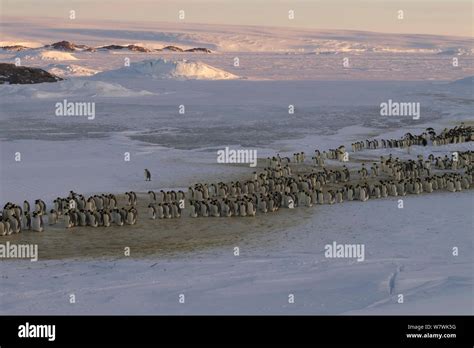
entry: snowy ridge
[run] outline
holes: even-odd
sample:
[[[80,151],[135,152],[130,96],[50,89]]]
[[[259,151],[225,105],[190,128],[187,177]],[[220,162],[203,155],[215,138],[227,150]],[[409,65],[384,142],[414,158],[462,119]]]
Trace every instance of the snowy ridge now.
[[[158,79],[169,79],[186,80],[190,79],[203,80],[222,80],[237,79],[240,77],[231,73],[211,66],[199,61],[179,60],[175,61],[159,58],[161,59],[147,60],[131,64],[130,67],[126,67],[116,70],[109,71],[99,75],[101,76],[114,77],[131,76],[129,75],[136,76],[143,75]]]
[[[153,93],[144,90],[136,91],[126,88],[119,84],[100,81],[93,81],[82,79],[72,79],[53,84],[42,84],[33,86],[17,85],[5,86],[0,93],[1,97],[24,98],[36,98],[40,99],[47,98],[57,98],[69,96],[78,97],[135,97],[153,95]]]
[[[72,77],[91,76],[96,74],[100,72],[100,71],[93,69],[74,64],[51,64],[45,69],[55,75],[62,77]]]
[[[53,60],[58,61],[77,60],[77,58],[73,55],[71,53],[59,51],[43,50],[26,50],[18,53],[15,58],[30,60]]]

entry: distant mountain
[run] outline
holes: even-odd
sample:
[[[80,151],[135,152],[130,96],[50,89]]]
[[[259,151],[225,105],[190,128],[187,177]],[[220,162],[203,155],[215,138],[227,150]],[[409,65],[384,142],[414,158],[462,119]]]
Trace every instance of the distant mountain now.
[[[37,68],[18,66],[14,64],[0,63],[0,84],[31,84],[47,82],[57,82],[63,79],[50,73],[44,70]]]
[[[98,47],[90,47],[86,45],[79,45],[72,42],[63,40],[63,41],[56,42],[39,48],[32,48],[20,45],[13,45],[0,47],[1,49],[9,51],[37,50],[42,48],[69,52],[81,51],[94,52],[98,50],[122,50],[127,49],[131,51],[141,52],[146,53],[157,51],[162,51],[164,50],[176,52],[194,52],[213,53],[207,48],[198,47],[189,49],[185,49],[175,46],[166,46],[160,49],[151,49],[141,46],[133,44],[125,45],[110,44]]]

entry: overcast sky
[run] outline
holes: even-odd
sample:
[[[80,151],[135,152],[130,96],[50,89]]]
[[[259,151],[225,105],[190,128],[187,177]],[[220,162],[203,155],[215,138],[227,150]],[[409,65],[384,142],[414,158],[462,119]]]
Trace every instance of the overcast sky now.
[[[178,10],[185,10],[186,21],[195,23],[256,25],[271,26],[291,26],[307,28],[364,30],[382,32],[473,36],[473,0],[467,0],[0,0],[2,14],[6,16],[41,17],[47,16],[63,18],[68,16],[71,9],[76,11],[77,19],[108,19],[126,21],[164,21],[169,22],[178,21]],[[288,10],[295,10],[295,20],[288,20]],[[404,19],[400,21],[397,17],[399,9],[403,11]]]

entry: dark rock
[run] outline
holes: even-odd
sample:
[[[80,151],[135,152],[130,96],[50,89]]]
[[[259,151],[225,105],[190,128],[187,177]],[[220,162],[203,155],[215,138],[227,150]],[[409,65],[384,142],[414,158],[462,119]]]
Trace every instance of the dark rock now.
[[[184,50],[179,47],[175,46],[166,46],[165,48],[164,46],[162,50],[168,50],[178,52],[183,52]]]
[[[111,44],[113,45],[101,46],[103,47],[98,47],[98,49],[105,49],[109,50],[124,49],[127,47],[119,45]]]
[[[25,46],[19,45],[13,45],[11,46],[6,46],[0,47],[3,49],[9,51],[21,51],[26,50],[31,48]]]
[[[57,82],[63,79],[50,73],[44,70],[37,68],[18,66],[14,64],[4,63],[0,63],[0,84],[6,84],[4,83],[15,84],[30,84],[48,82]]]
[[[128,45],[127,48],[132,51],[145,52],[150,52],[152,51],[144,47],[135,45]]]
[[[211,50],[210,50],[206,48],[202,48],[198,47],[199,48],[193,48],[185,50],[185,52],[198,52],[211,53]]]
[[[72,52],[76,50],[76,48],[79,48],[75,44],[68,41],[62,41],[51,44],[50,46],[45,46],[47,47],[51,47],[54,49]]]

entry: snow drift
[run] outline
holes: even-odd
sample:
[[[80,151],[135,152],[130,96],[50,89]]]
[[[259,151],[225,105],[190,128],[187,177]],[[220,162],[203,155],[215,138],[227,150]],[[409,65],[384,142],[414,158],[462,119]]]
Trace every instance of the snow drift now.
[[[57,61],[70,60],[77,60],[77,58],[70,53],[66,52],[56,51],[30,50],[26,50],[16,54],[16,58],[31,60],[53,60]]]
[[[53,74],[62,77],[70,77],[91,76],[96,74],[101,71],[73,64],[52,64],[47,67],[48,71]]]
[[[158,79],[197,80],[219,80],[238,79],[238,76],[223,70],[214,67],[199,61],[180,60],[174,61],[160,58],[133,63],[128,67],[127,67],[102,73],[100,76],[113,77],[119,77],[138,76],[143,75]]]
[[[0,96],[16,97],[23,98],[59,98],[68,96],[79,97],[135,97],[153,95],[153,93],[144,90],[138,91],[134,91],[124,87],[122,85],[115,83],[110,83],[99,81],[93,81],[78,79],[73,79],[60,82],[53,85],[47,84],[42,84],[34,86],[5,86],[0,92]]]

